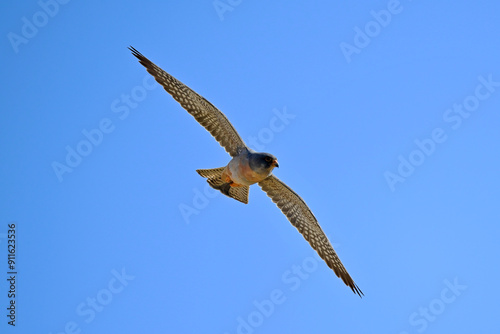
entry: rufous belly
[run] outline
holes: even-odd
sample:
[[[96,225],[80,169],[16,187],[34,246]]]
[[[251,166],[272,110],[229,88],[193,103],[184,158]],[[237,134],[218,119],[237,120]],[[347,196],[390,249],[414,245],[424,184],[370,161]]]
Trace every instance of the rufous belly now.
[[[224,182],[232,183],[230,185],[234,187],[243,186],[248,186],[256,183],[261,181],[269,175],[260,175],[252,170],[249,165],[247,157],[234,157],[229,163],[224,170],[221,177]]]

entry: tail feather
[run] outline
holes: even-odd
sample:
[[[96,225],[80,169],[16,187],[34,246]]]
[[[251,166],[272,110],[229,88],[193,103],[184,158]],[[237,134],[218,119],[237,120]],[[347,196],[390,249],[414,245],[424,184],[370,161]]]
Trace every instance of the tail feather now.
[[[220,191],[225,195],[229,197],[233,198],[243,203],[248,204],[249,186],[233,187],[230,186],[230,183],[224,182],[221,178],[222,173],[226,167],[219,167],[221,168],[209,169],[201,169],[197,170],[198,174],[207,179],[207,181],[211,187]]]

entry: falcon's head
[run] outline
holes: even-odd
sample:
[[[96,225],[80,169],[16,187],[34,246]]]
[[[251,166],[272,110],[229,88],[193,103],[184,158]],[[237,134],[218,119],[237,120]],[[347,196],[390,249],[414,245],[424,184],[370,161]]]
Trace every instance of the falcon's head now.
[[[261,175],[269,175],[275,167],[279,167],[277,159],[274,155],[267,153],[250,153],[249,158],[249,164],[251,169],[255,172]]]

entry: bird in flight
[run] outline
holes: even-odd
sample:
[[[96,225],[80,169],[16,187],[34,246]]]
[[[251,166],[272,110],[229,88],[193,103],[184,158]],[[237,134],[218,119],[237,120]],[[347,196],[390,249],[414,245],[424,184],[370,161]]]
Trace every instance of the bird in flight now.
[[[319,224],[317,220],[302,198],[284,183],[272,174],[273,169],[279,165],[276,157],[272,154],[256,152],[247,146],[224,114],[204,98],[153,63],[134,48],[129,46],[131,52],[163,88],[216,139],[232,158],[226,166],[212,169],[201,169],[196,171],[205,178],[211,187],[220,191],[225,195],[243,203],[248,204],[249,186],[256,183],[260,186],[288,219],[297,229],[326,263],[343,282],[361,297],[363,294],[345,268]]]

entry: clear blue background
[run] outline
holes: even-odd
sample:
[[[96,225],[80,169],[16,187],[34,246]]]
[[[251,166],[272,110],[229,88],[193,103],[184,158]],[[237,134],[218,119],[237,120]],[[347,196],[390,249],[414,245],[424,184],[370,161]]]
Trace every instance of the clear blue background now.
[[[220,0],[232,9],[219,14],[211,1],[74,1],[44,10],[36,0],[0,4],[1,58],[2,67],[1,166],[0,277],[6,277],[6,235],[8,222],[17,223],[17,328],[7,325],[7,281],[0,279],[0,331],[7,333],[392,333],[489,333],[499,332],[499,197],[500,87],[496,87],[455,130],[443,117],[455,103],[472,102],[480,76],[500,82],[498,37],[500,33],[499,4],[492,1],[460,2],[401,1],[383,28],[372,15],[392,6],[389,1],[342,2],[238,1]],[[254,136],[265,140],[265,150],[278,156],[280,167],[275,173],[307,201],[365,297],[359,299],[315,256],[310,246],[257,186],[252,187],[248,206],[205,190],[207,185],[194,169],[224,166],[230,157],[162,88],[145,89],[146,72],[126,48],[131,45],[223,110],[244,139]],[[103,135],[88,155],[59,181],[52,163],[66,164],[67,146],[74,149],[86,139],[82,132],[95,129],[108,118],[113,130]],[[397,173],[401,158],[418,157],[416,140],[427,140],[438,127],[447,135],[407,178],[390,189],[384,173]],[[371,37],[347,58],[340,45],[355,45],[356,30],[368,28]],[[278,131],[270,130],[277,109],[296,116]],[[23,25],[36,20],[39,27],[20,44],[10,42],[14,33],[22,39]],[[125,271],[125,285],[114,279],[114,273]],[[271,306],[264,301],[281,292],[281,298]],[[294,266],[306,266],[302,276],[291,271]],[[183,208],[195,210],[187,219],[180,213]],[[99,313],[89,305],[96,299]],[[133,96],[129,107],[122,99]]]

